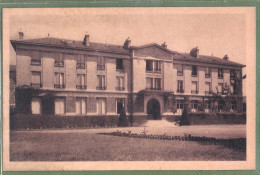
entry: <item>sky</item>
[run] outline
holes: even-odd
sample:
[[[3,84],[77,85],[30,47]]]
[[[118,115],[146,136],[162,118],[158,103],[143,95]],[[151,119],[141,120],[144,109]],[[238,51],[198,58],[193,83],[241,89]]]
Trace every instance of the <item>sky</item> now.
[[[51,14],[39,13],[35,14],[31,13],[20,15],[13,14],[10,18],[10,22],[9,35],[10,39],[18,39],[18,32],[21,31],[24,33],[24,39],[42,38],[48,36],[52,37],[82,41],[87,32],[90,36],[90,42],[96,42],[123,45],[126,38],[130,37],[132,45],[136,46],[151,43],[156,43],[161,44],[166,41],[168,49],[180,52],[189,52],[193,47],[198,47],[201,55],[213,55],[222,58],[227,54],[230,60],[246,65],[246,16],[243,14],[220,14],[208,13],[210,14],[200,13],[189,14],[181,13],[181,14],[157,12],[153,10],[142,13],[138,12],[132,13],[128,11],[116,13],[99,13],[99,11],[83,13],[85,9],[81,9],[80,13],[76,11],[72,14],[63,12]],[[11,46],[10,59],[10,64],[15,64],[15,52]]]

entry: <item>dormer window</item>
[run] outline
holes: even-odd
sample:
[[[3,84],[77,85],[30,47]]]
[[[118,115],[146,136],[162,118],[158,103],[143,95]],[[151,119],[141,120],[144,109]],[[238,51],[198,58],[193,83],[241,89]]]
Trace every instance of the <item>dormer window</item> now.
[[[123,71],[124,70],[123,63],[123,59],[116,59],[116,70]]]

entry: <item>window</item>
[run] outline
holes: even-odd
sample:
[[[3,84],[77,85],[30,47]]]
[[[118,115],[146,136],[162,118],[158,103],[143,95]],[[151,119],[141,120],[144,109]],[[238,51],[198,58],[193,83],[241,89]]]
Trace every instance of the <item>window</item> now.
[[[161,78],[155,78],[154,84],[155,82],[153,90],[161,90]]]
[[[64,67],[64,54],[60,53],[61,54],[57,54],[55,58],[54,66],[57,67]]]
[[[41,99],[38,97],[33,97],[31,101],[31,110],[32,114],[41,114]]]
[[[97,112],[100,116],[101,115],[106,113],[106,99],[102,98],[97,98]]]
[[[123,59],[116,59],[116,70],[123,71]]]
[[[31,61],[31,65],[33,65],[40,66],[41,64],[41,57],[39,56],[39,52],[38,51],[34,51],[32,52]]]
[[[118,76],[116,77],[117,83],[117,85],[116,90],[120,91],[124,91],[125,89],[125,81],[123,76]]]
[[[120,114],[122,111],[124,107],[124,99],[120,98],[121,99],[116,99],[116,110],[117,114]]]
[[[232,101],[231,104],[231,110],[233,111],[237,110],[237,102],[236,101]]]
[[[217,93],[220,95],[223,94],[223,83],[218,83]]]
[[[194,66],[193,64],[192,69],[192,76],[197,76],[197,66]]]
[[[235,79],[235,71],[236,70],[232,69],[230,71],[230,79]]]
[[[54,88],[65,88],[64,77],[64,73],[55,73],[55,83]]]
[[[42,87],[41,80],[41,72],[36,72],[35,71],[31,72],[32,74],[32,79],[31,86],[35,88],[39,88]]]
[[[198,92],[197,81],[192,81],[191,93],[194,94],[198,94]]]
[[[180,115],[181,115],[184,107],[184,101],[182,100],[177,100],[177,114]]]
[[[222,68],[218,68],[218,78],[221,79],[223,78],[223,69]]]
[[[154,61],[154,72],[161,72],[161,62],[159,61]]]
[[[198,101],[196,100],[192,100],[191,103],[191,110],[192,112],[196,112],[198,108]]]
[[[97,69],[100,70],[105,70],[105,58],[103,57],[98,57],[97,60]]]
[[[208,78],[212,77],[211,76],[211,71],[209,67],[206,67],[205,73],[205,77]]]
[[[177,92],[180,93],[184,93],[183,85],[183,81],[182,80],[178,80],[177,87]]]
[[[65,99],[63,98],[56,98],[55,101],[55,114],[58,115],[66,113],[65,112]]]
[[[161,90],[161,78],[148,78],[150,77],[146,78],[146,89],[153,90]]]
[[[234,92],[234,85],[232,84],[230,84],[230,93],[233,94]]]
[[[76,98],[76,113],[79,114],[86,114],[86,98]]]
[[[98,85],[97,86],[97,90],[106,90],[106,86],[105,75],[97,75],[97,81]]]
[[[206,100],[204,104],[205,106],[205,112],[209,112],[210,110],[210,101],[208,100]]]
[[[77,74],[77,83],[76,88],[79,89],[86,89],[85,78],[85,74]]]
[[[153,87],[153,78],[146,78],[146,89],[152,89]]]
[[[211,94],[211,83],[210,82],[206,82],[205,85],[205,93],[206,95]]]
[[[183,65],[177,65],[177,76],[183,76]]]
[[[146,71],[151,72],[153,71],[153,61],[151,60],[146,60]]]
[[[83,55],[78,55],[77,59],[77,63],[76,68],[79,69],[84,69],[85,67],[85,56]]]

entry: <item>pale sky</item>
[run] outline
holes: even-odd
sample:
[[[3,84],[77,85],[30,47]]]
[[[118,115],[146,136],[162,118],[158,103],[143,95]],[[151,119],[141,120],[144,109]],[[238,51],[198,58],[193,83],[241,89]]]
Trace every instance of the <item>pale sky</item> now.
[[[14,15],[10,17],[10,39],[18,39],[18,30],[24,31],[24,39],[42,38],[47,37],[49,32],[50,37],[54,37],[75,40],[83,40],[86,31],[90,36],[90,42],[96,42],[122,45],[127,37],[131,37],[132,45],[141,45],[154,42],[160,44],[166,42],[169,49],[180,52],[189,52],[191,48],[198,46],[201,55],[213,55],[221,58],[227,54],[231,60],[242,64],[246,64],[246,16],[243,14],[188,14],[180,14],[158,13],[154,12],[150,14],[144,13],[125,13],[117,14],[113,13],[109,14],[89,13],[84,14],[75,12],[74,15],[61,13],[60,15],[55,12],[55,15],[45,14]],[[11,46],[10,61],[11,64],[15,64],[15,53]],[[243,70],[244,74],[247,71]]]

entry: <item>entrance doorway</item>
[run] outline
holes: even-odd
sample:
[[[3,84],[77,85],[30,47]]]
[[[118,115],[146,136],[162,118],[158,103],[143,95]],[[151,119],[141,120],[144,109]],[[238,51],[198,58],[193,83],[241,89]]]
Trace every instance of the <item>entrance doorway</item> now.
[[[154,99],[150,99],[147,104],[147,109],[148,119],[159,120],[161,119],[160,112],[160,102],[159,104],[158,100]]]

